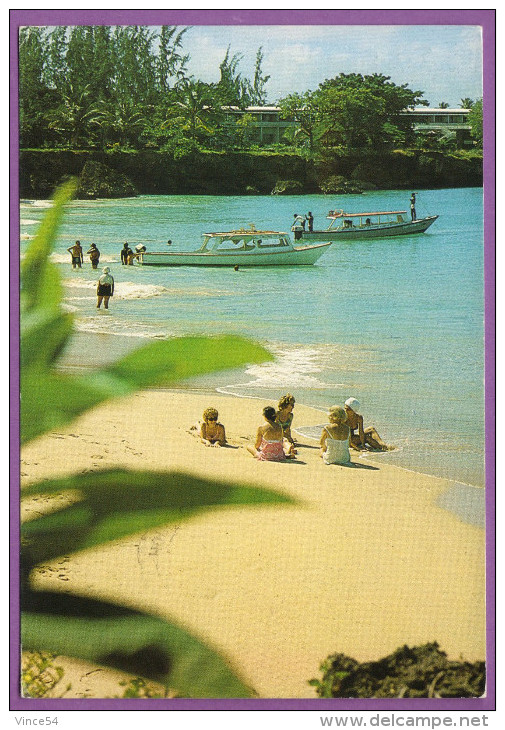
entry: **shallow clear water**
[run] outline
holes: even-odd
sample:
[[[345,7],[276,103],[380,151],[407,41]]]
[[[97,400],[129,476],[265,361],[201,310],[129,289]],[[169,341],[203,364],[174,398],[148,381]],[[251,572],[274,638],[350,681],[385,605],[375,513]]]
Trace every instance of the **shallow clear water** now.
[[[344,207],[348,211],[407,209],[410,191],[381,191],[359,196],[222,197],[206,196],[145,196],[135,199],[71,203],[54,252],[67,288],[66,305],[76,312],[78,329],[150,338],[195,333],[234,332],[258,338],[277,354],[276,362],[198,381],[237,395],[259,397],[273,403],[285,392],[291,391],[299,402],[323,409],[352,395],[360,399],[366,424],[374,424],[384,439],[398,450],[374,457],[397,465],[479,486],[484,484],[483,224],[481,188],[422,191],[418,196],[417,216],[436,214],[441,216],[425,235],[334,244],[314,266],[247,269],[121,267],[118,254],[124,242],[145,244],[149,250],[167,250],[166,239],[173,240],[172,250],[192,250],[201,244],[203,232],[236,228],[254,223],[258,229],[289,230],[294,213],[314,212],[316,229],[326,227],[327,210]],[[109,313],[95,310],[96,273],[87,261],[82,270],[72,271],[66,249],[78,238],[86,251],[93,241],[102,252],[101,266],[108,263],[117,283]],[[21,250],[34,233],[46,205],[42,200],[21,202]]]

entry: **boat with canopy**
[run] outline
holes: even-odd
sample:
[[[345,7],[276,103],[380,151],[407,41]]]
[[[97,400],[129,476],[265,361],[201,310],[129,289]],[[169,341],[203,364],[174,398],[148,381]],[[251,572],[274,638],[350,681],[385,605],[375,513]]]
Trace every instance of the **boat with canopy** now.
[[[241,229],[225,232],[203,233],[204,241],[200,248],[192,252],[163,251],[159,252],[140,251],[136,257],[140,265],[157,266],[222,266],[235,267],[239,266],[306,265],[313,265],[330,246],[332,241],[311,245],[294,245],[288,233],[282,232],[258,230],[252,225],[249,229]]]
[[[437,215],[417,219],[409,220],[405,210],[356,213],[347,213],[342,210],[331,210],[326,217],[331,221],[326,230],[305,231],[298,226],[293,226],[295,240],[312,241],[326,241],[347,240],[403,236],[423,233],[438,219]]]

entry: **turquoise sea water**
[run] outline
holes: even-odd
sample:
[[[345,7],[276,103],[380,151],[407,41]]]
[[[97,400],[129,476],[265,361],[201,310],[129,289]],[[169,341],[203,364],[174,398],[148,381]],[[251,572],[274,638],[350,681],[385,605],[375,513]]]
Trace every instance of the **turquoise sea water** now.
[[[299,402],[323,409],[352,395],[360,400],[366,424],[374,424],[384,439],[398,450],[372,457],[415,470],[478,486],[484,485],[484,325],[482,189],[421,191],[418,198],[417,216],[437,214],[441,217],[424,235],[333,244],[315,266],[247,269],[121,267],[118,254],[124,242],[145,244],[149,250],[167,250],[166,239],[173,240],[172,250],[192,250],[201,244],[203,232],[236,228],[255,223],[256,227],[288,231],[294,214],[313,211],[316,228],[326,227],[326,211],[335,207],[350,212],[407,209],[410,191],[381,191],[358,196],[221,197],[205,196],[147,196],[124,200],[76,201],[70,205],[54,254],[66,286],[66,306],[76,312],[78,329],[146,338],[231,332],[252,336],[267,345],[276,355],[276,362],[199,380],[199,384],[245,397],[258,397],[273,405],[288,390]],[[110,312],[96,311],[95,288],[98,275],[87,261],[82,270],[72,271],[66,249],[78,238],[86,251],[93,241],[102,252],[101,265],[108,264],[117,282]],[[49,204],[43,200],[21,202],[21,253]],[[294,427],[304,431],[295,411]]]

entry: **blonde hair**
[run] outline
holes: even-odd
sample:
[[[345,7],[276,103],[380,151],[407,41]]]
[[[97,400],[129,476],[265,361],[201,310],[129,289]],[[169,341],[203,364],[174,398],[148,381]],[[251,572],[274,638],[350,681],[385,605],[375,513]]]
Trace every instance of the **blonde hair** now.
[[[278,407],[279,410],[283,410],[289,406],[294,406],[295,404],[295,400],[294,396],[289,393],[285,395],[279,400]]]
[[[343,423],[347,423],[347,415],[344,408],[340,406],[336,405],[330,407],[328,412],[328,416],[331,423],[337,423],[335,424]]]
[[[211,407],[208,407],[203,413],[203,417],[204,421],[206,421],[210,418],[218,418],[218,412],[215,408]]]

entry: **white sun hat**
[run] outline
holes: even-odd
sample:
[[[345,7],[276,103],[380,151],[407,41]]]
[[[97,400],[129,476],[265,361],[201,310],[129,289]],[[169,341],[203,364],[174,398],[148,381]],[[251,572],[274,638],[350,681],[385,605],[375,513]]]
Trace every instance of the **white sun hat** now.
[[[350,409],[359,414],[360,403],[356,398],[352,397],[349,397],[345,402],[345,406],[349,407]]]

